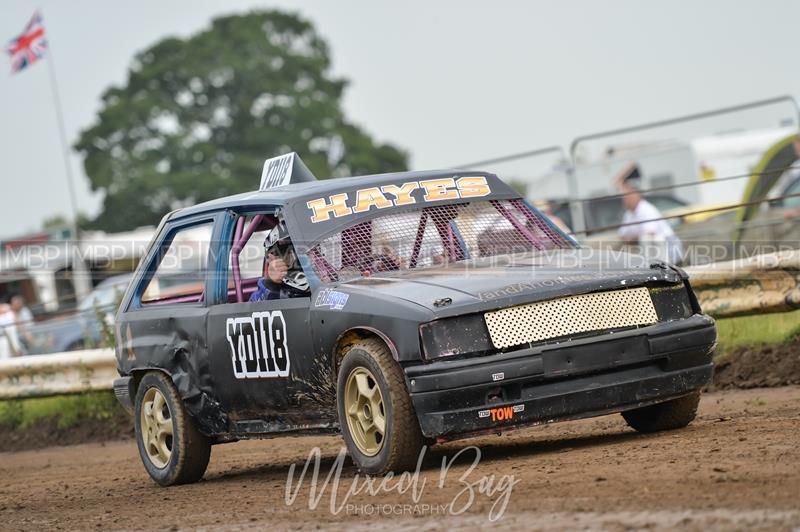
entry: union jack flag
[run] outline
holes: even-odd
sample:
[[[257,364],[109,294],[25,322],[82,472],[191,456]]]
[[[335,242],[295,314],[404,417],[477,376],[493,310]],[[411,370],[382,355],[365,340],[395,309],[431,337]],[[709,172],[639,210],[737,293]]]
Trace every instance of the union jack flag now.
[[[12,73],[18,72],[30,65],[43,58],[47,48],[42,17],[37,10],[21,35],[11,40],[6,47],[6,51],[10,55],[12,64]]]

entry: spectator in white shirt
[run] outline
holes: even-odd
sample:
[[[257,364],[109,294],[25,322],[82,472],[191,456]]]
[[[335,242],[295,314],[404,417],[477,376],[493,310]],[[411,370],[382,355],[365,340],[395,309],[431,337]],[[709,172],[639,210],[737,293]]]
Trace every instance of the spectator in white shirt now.
[[[17,295],[11,298],[10,305],[11,309],[15,316],[16,326],[18,339],[21,341],[26,352],[30,347],[34,340],[29,329],[34,320],[33,314],[27,306],[24,297]]]
[[[642,198],[639,189],[629,182],[630,176],[639,175],[637,164],[633,163],[621,171],[615,180],[616,187],[623,195],[623,203],[626,210],[623,216],[622,225],[618,230],[619,237],[628,245],[640,245],[644,254],[649,258],[663,260],[676,264],[681,264],[683,251],[681,241],[675,234],[672,228],[660,212],[653,204]]]
[[[0,360],[11,358],[19,353],[19,344],[16,331],[16,322],[15,315],[8,304],[0,304]]]

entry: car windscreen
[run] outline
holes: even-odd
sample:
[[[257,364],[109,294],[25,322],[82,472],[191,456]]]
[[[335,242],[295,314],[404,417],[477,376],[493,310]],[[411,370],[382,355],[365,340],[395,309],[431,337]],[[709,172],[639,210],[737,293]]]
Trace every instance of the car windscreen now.
[[[543,216],[519,199],[475,201],[456,204],[427,207],[381,215],[352,225],[328,237],[312,246],[308,253],[316,273],[323,282],[343,280],[385,272],[419,269],[472,259],[516,253],[574,247],[575,243]]]

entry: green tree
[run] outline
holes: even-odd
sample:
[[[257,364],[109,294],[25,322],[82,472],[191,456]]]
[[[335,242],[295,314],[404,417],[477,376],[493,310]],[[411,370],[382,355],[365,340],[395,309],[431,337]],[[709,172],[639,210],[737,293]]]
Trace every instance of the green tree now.
[[[62,214],[54,214],[44,219],[42,223],[42,230],[44,231],[66,229],[71,231],[72,222]],[[92,221],[89,216],[82,212],[79,212],[77,221],[79,229],[86,229],[91,228]]]
[[[102,96],[102,106],[95,124],[82,132],[75,147],[84,157],[84,166],[93,190],[104,192],[103,209],[91,226],[115,232],[154,223],[167,212],[178,207],[256,188],[264,159],[295,150],[318,178],[406,170],[407,153],[390,144],[379,143],[344,117],[341,101],[347,81],[332,75],[329,48],[310,23],[297,15],[276,11],[262,11],[214,19],[210,28],[186,39],[167,38],[135,56],[126,86],[109,88]]]
[[[55,214],[44,219],[42,223],[42,230],[59,229],[69,227],[70,223],[64,215],[60,214]]]

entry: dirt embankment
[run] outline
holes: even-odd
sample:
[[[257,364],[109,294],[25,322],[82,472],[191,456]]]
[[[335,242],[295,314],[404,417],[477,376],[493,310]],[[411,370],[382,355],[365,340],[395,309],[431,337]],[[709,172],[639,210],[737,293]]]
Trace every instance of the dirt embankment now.
[[[82,419],[73,425],[66,427],[60,425],[58,417],[51,417],[38,419],[29,426],[22,429],[0,424],[0,452],[36,449],[52,446],[61,446],[95,442],[100,442],[129,439],[134,437],[133,423],[131,417],[120,408],[119,412],[107,419]]]
[[[714,389],[771,387],[800,384],[800,340],[789,344],[781,344],[756,348],[740,348],[732,351],[723,358],[717,362],[713,384]]]

